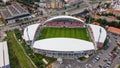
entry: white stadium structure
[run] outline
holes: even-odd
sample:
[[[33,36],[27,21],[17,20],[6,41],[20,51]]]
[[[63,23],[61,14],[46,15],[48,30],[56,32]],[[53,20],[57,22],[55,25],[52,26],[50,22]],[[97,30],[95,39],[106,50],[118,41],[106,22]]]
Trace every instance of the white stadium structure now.
[[[58,16],[51,18],[47,20],[46,21],[41,23],[35,24],[30,25],[25,28],[23,33],[23,37],[27,43],[30,43],[31,48],[37,53],[39,53],[46,56],[57,58],[77,58],[94,53],[95,50],[97,50],[99,43],[102,44],[103,44],[106,39],[106,31],[103,27],[91,24],[85,24],[82,20],[75,17],[69,16]],[[71,38],[59,38],[61,37],[55,38],[49,38],[37,40],[35,39],[37,38],[39,34],[41,29],[46,26],[51,26],[51,24],[52,22],[52,26],[57,27],[55,26],[64,27],[74,27],[87,28],[88,31],[90,35],[92,41],[86,41],[81,39]],[[67,22],[68,20],[73,21],[79,22],[81,23],[76,23],[68,24],[60,22],[54,25],[53,24],[54,19],[56,21],[58,21],[63,20]],[[73,24],[78,24],[76,25],[71,25]]]

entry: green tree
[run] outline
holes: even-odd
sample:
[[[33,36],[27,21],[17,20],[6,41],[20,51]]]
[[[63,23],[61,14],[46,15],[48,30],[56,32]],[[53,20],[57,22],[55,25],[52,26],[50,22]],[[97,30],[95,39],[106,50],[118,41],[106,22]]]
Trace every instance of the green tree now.
[[[6,2],[6,5],[11,5],[11,3],[10,2]]]

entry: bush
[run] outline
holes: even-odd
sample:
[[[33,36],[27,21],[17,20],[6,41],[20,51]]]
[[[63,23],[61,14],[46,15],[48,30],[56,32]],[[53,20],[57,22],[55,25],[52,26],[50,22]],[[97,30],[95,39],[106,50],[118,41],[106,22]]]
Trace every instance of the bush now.
[[[115,17],[119,20],[120,20],[120,16]]]
[[[120,64],[119,67],[117,68],[120,68]]]
[[[85,61],[87,59],[85,57],[81,57],[79,58],[81,61]]]
[[[17,38],[18,39],[22,39],[21,34],[18,29],[15,29],[14,32]]]
[[[116,16],[112,13],[101,13],[103,14],[99,14],[97,15],[106,16]]]

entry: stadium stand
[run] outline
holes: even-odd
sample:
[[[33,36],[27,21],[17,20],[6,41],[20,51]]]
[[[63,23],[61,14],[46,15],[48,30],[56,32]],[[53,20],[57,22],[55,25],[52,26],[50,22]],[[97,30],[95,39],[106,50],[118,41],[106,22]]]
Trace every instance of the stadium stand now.
[[[50,27],[69,27],[67,28],[79,27],[83,28],[84,26],[85,25],[81,22],[76,21],[72,20],[72,21],[68,19],[68,21],[60,19],[62,20],[58,21],[55,20],[51,21],[50,21],[45,24],[45,26]]]

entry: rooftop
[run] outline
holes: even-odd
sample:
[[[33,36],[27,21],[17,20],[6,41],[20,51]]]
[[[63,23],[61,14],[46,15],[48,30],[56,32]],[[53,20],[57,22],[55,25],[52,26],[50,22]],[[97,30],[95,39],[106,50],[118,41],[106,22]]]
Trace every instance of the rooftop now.
[[[106,38],[107,34],[106,30],[102,27],[97,25],[89,24],[90,28],[91,27],[93,34],[93,35],[95,42],[99,42],[104,43],[104,42]]]
[[[59,51],[82,51],[91,50],[95,50],[94,44],[91,42],[78,39],[70,38],[48,38],[50,39],[46,39],[35,41],[35,42],[33,46],[33,48],[46,50]]]
[[[120,34],[120,29],[118,28],[112,27],[108,27],[108,31],[114,32],[115,33]]]
[[[120,10],[110,9],[106,10],[112,13],[115,12],[117,13],[120,13]]]
[[[8,19],[18,16],[26,14],[29,14],[29,12],[22,7],[19,3],[15,3],[11,5],[6,7],[7,8],[2,9],[1,11],[1,15],[2,15],[4,19]]]
[[[10,68],[9,58],[8,51],[7,42],[0,42],[0,68]]]

